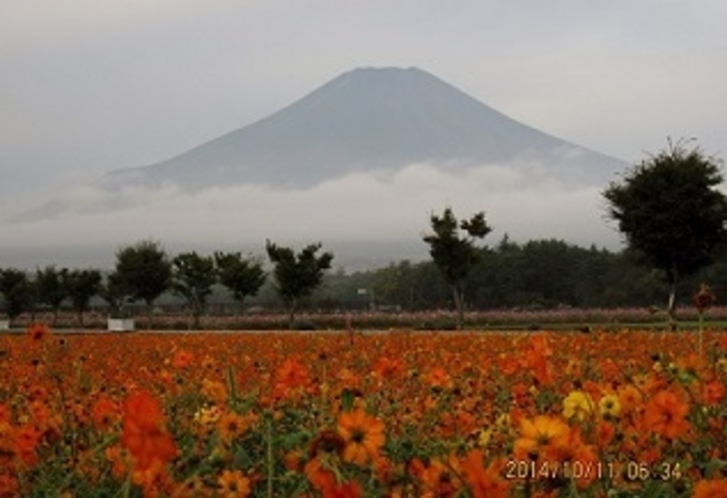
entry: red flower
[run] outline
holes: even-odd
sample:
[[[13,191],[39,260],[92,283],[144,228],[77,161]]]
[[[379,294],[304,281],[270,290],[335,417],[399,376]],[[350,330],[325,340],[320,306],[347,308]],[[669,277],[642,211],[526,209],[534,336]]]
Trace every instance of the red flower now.
[[[35,323],[28,326],[27,333],[31,339],[35,341],[39,341],[50,335],[50,329],[47,325],[40,323]]]
[[[151,468],[155,463],[171,461],[177,454],[177,448],[172,436],[164,429],[164,415],[158,400],[146,391],[142,391],[126,398],[124,402],[124,423],[122,437],[122,441],[134,459],[136,470],[145,470]]]

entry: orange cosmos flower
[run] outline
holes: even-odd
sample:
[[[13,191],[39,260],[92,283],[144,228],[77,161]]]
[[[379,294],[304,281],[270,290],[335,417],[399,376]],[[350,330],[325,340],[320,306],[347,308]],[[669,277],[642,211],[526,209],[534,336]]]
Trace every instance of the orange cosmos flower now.
[[[211,401],[218,404],[223,404],[226,402],[228,395],[226,386],[222,382],[210,380],[207,378],[203,378],[200,390],[201,395]]]
[[[598,464],[598,457],[593,447],[584,443],[581,436],[580,428],[576,427],[571,430],[567,441],[562,444],[555,445],[547,454],[546,458],[551,462],[570,463],[572,468],[576,465],[584,465],[585,467],[596,468]],[[577,484],[580,488],[585,488],[597,477],[595,472],[574,476]]]
[[[94,404],[91,411],[91,415],[95,425],[100,430],[105,430],[110,428],[115,423],[118,418],[118,408],[117,403],[107,396],[101,395]]]
[[[309,379],[309,370],[296,358],[289,358],[282,363],[276,372],[276,378],[277,382],[283,384],[289,388],[294,388],[306,385]]]
[[[220,488],[219,492],[221,497],[226,498],[244,498],[249,496],[251,492],[250,485],[250,481],[240,470],[224,470],[220,475],[217,481]]]
[[[718,479],[716,480],[700,480],[695,486],[692,498],[722,498],[727,496],[727,479]]]
[[[177,451],[176,445],[172,437],[164,428],[164,415],[159,401],[146,391],[141,391],[126,398],[124,402],[124,423],[122,437],[122,442],[134,459],[136,470],[144,470],[149,468],[159,461],[166,462],[176,457]]]
[[[6,497],[19,496],[19,485],[16,478],[8,474],[0,473],[0,497]]]
[[[368,414],[361,408],[354,411],[344,412],[339,416],[337,430],[346,443],[343,453],[343,460],[360,465],[363,465],[377,456],[380,448],[385,444],[384,423],[375,417]]]
[[[552,350],[549,346],[547,335],[543,334],[539,334],[531,337],[530,349],[525,352],[524,360],[526,367],[532,370],[536,381],[541,385],[549,385],[552,381],[552,376],[550,362],[550,358],[553,354]]]
[[[454,384],[450,376],[444,369],[440,367],[436,367],[428,374],[427,379],[431,387],[435,389],[435,390],[448,389],[452,388]]]
[[[630,413],[638,409],[641,405],[643,397],[641,392],[635,385],[627,385],[619,389],[618,396],[621,407],[620,413]]]
[[[473,495],[473,498],[506,498],[509,494],[509,483],[502,478],[500,470],[503,466],[504,462],[494,462],[486,468],[483,467],[483,452],[480,450],[471,450],[463,460],[460,465],[464,473],[465,479]]]
[[[537,458],[543,450],[555,447],[563,444],[567,444],[570,432],[570,428],[562,419],[555,417],[542,415],[538,415],[532,420],[526,418],[522,419],[520,431],[521,437],[516,440],[514,444],[514,453],[519,458]]]
[[[33,424],[26,424],[15,431],[15,453],[26,466],[34,466],[38,460],[36,449],[43,435]]]
[[[9,423],[11,419],[11,412],[9,406],[5,403],[0,403],[0,423]]]
[[[364,495],[360,485],[357,481],[348,481],[350,482],[340,483],[333,482],[330,486],[323,487],[322,492],[323,498],[360,498]]]
[[[400,375],[404,367],[403,362],[399,359],[391,359],[387,357],[381,357],[376,363],[373,368],[374,374],[381,378],[386,378],[390,379]]]
[[[656,433],[668,438],[673,439],[678,438],[690,429],[690,425],[686,418],[689,412],[689,406],[671,391],[662,390],[646,403],[644,418],[644,423],[646,427]]]
[[[220,437],[225,444],[229,444],[234,440],[242,436],[249,428],[254,418],[250,416],[244,416],[231,411],[229,412],[225,412],[219,419],[217,423],[217,427]]]
[[[177,350],[174,355],[171,361],[172,366],[177,369],[183,369],[187,367],[192,363],[194,359],[194,355],[192,353],[185,350]]]
[[[725,396],[726,390],[723,384],[718,380],[714,380],[706,384],[703,395],[705,404],[709,406],[714,406],[718,404]]]

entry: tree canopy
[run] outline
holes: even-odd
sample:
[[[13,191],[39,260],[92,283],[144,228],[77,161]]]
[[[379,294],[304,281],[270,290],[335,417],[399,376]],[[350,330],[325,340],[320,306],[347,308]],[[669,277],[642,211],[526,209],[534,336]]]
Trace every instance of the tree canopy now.
[[[73,270],[64,274],[63,277],[64,282],[63,286],[66,290],[71,303],[72,307],[77,313],[79,324],[83,327],[83,313],[88,310],[91,298],[96,295],[101,291],[102,276],[98,270],[90,269],[85,270]]]
[[[485,237],[491,230],[485,220],[484,212],[475,213],[471,219],[458,222],[451,208],[446,207],[441,217],[432,213],[430,220],[433,233],[422,238],[430,247],[430,254],[435,264],[452,290],[455,306],[458,312],[458,325],[462,329],[464,320],[464,286],[465,280],[477,259],[477,253],[474,241]],[[459,235],[460,228],[467,235]]]
[[[213,257],[203,257],[194,252],[181,253],[172,259],[172,292],[184,298],[190,307],[193,318],[193,327],[198,330],[200,322],[200,317],[205,309],[208,296],[212,293],[212,287],[216,282],[216,276]]]
[[[119,279],[118,286],[128,292],[131,298],[142,300],[146,303],[150,321],[152,316],[152,306],[154,301],[169,288],[171,280],[171,264],[163,247],[157,242],[146,240],[121,248],[116,255],[116,266],[115,271]]]
[[[24,272],[11,268],[0,270],[0,292],[3,295],[5,312],[11,322],[23,312],[28,310],[32,307],[34,299],[34,291],[33,286]]]
[[[315,255],[322,247],[321,243],[308,245],[297,254],[291,248],[278,246],[267,239],[266,244],[267,253],[274,266],[273,274],[275,278],[277,291],[287,304],[289,315],[289,327],[293,327],[298,300],[309,295],[321,284],[324,270],[330,269],[333,258],[333,253],[325,252],[319,255]]]
[[[674,313],[676,287],[680,278],[691,275],[711,262],[714,250],[720,242],[725,241],[725,222],[727,218],[727,198],[715,188],[722,182],[719,160],[707,156],[698,148],[688,148],[683,140],[676,143],[670,142],[666,149],[644,160],[625,175],[621,182],[612,182],[602,194],[608,202],[608,216],[618,223],[619,230],[623,233],[630,248],[634,249],[645,263],[662,271],[671,286],[668,308],[672,318]]]
[[[51,309],[53,313],[53,327],[57,323],[58,315],[61,305],[68,296],[68,291],[64,283],[67,277],[68,272],[67,268],[57,269],[52,264],[43,269],[37,268],[36,273],[35,285],[39,303],[48,305]]]
[[[215,264],[220,283],[231,291],[234,299],[238,302],[241,310],[244,303],[245,298],[249,296],[255,296],[266,280],[266,275],[261,261],[252,257],[244,258],[241,253],[225,253],[217,251],[214,255]]]

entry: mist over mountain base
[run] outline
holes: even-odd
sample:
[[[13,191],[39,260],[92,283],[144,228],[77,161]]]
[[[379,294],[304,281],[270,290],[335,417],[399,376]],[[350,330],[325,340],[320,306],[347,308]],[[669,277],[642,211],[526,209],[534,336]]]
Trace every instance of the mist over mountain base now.
[[[533,183],[527,172],[508,167],[486,166],[470,169],[463,173],[447,172],[430,165],[411,165],[392,175],[354,174],[307,189],[291,190],[255,185],[207,189],[197,193],[187,193],[173,186],[157,189],[131,189],[118,194],[88,189],[77,193],[75,208],[73,195],[65,198],[66,209],[50,218],[7,223],[1,226],[0,266],[32,267],[52,263],[73,266],[111,267],[118,246],[149,238],[161,241],[170,251],[193,250],[204,252],[235,249],[263,255],[265,239],[298,246],[318,241],[335,253],[334,266],[349,270],[371,268],[402,259],[419,260],[429,256],[421,237],[430,230],[428,217],[450,205],[458,217],[465,217],[483,209],[494,231],[483,242],[494,246],[506,232],[514,241],[548,238],[562,239],[576,245],[618,248],[619,240],[614,228],[607,224],[599,187],[571,185],[547,177]]]

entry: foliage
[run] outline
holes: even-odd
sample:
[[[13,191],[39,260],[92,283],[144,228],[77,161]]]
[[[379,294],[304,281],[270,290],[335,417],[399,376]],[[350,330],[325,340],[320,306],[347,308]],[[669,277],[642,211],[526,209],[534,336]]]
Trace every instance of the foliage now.
[[[308,245],[297,254],[291,248],[278,246],[268,240],[266,244],[266,251],[274,267],[273,273],[277,287],[278,292],[287,304],[289,316],[289,327],[293,326],[297,304],[300,299],[310,295],[322,282],[324,271],[330,268],[333,254],[326,251],[319,256],[315,255],[322,247],[321,243]]]
[[[34,300],[34,291],[32,283],[29,281],[25,273],[19,270],[10,268],[0,270],[0,292],[3,296],[4,310],[11,322],[21,314],[31,308]]]
[[[199,329],[199,320],[205,309],[207,298],[211,293],[211,289],[217,280],[215,271],[214,260],[210,257],[203,257],[194,252],[178,254],[172,260],[172,291],[178,295],[182,296],[190,307],[194,321],[193,325],[194,329]]]
[[[98,270],[87,269],[85,270],[72,270],[63,274],[62,284],[65,289],[70,300],[72,308],[76,311],[79,323],[83,327],[83,315],[89,308],[90,301],[92,297],[98,295],[101,290],[102,277]]]
[[[130,291],[124,287],[124,281],[122,275],[116,271],[107,275],[99,290],[98,295],[107,303],[109,310],[109,316],[112,318],[122,318],[124,305],[129,298]]]
[[[163,247],[157,242],[145,240],[130,246],[124,247],[117,252],[115,272],[120,276],[120,287],[127,290],[132,298],[142,300],[146,303],[150,321],[152,316],[152,305],[159,296],[169,288],[171,281],[171,264]]]
[[[68,296],[68,290],[64,284],[68,273],[68,269],[64,268],[57,270],[53,264],[42,269],[36,269],[35,286],[39,303],[48,305],[53,312],[54,317],[52,325],[56,324],[59,311],[62,303]]]
[[[482,239],[492,230],[485,221],[484,212],[475,213],[470,220],[463,220],[459,225],[451,209],[446,207],[441,217],[432,213],[430,218],[431,226],[434,233],[423,237],[424,241],[430,246],[430,254],[436,266],[442,273],[445,280],[451,287],[459,319],[459,327],[463,328],[464,298],[464,283],[477,259],[477,252],[474,245],[475,238]],[[458,232],[459,228],[468,235],[462,237]]]
[[[250,257],[244,259],[240,252],[232,253],[215,252],[214,258],[218,276],[221,283],[232,292],[233,297],[239,304],[240,310],[242,309],[245,299],[249,296],[255,296],[266,280],[266,274],[260,260]]]
[[[609,205],[608,215],[618,223],[618,228],[625,236],[629,246],[637,250],[647,264],[662,271],[672,287],[668,307],[671,314],[674,310],[676,287],[682,277],[691,275],[710,263],[715,247],[725,240],[725,222],[727,218],[727,198],[715,188],[722,182],[718,159],[706,157],[699,148],[688,149],[684,141],[670,143],[667,149],[643,161],[626,175],[622,182],[612,182],[603,194]]]

